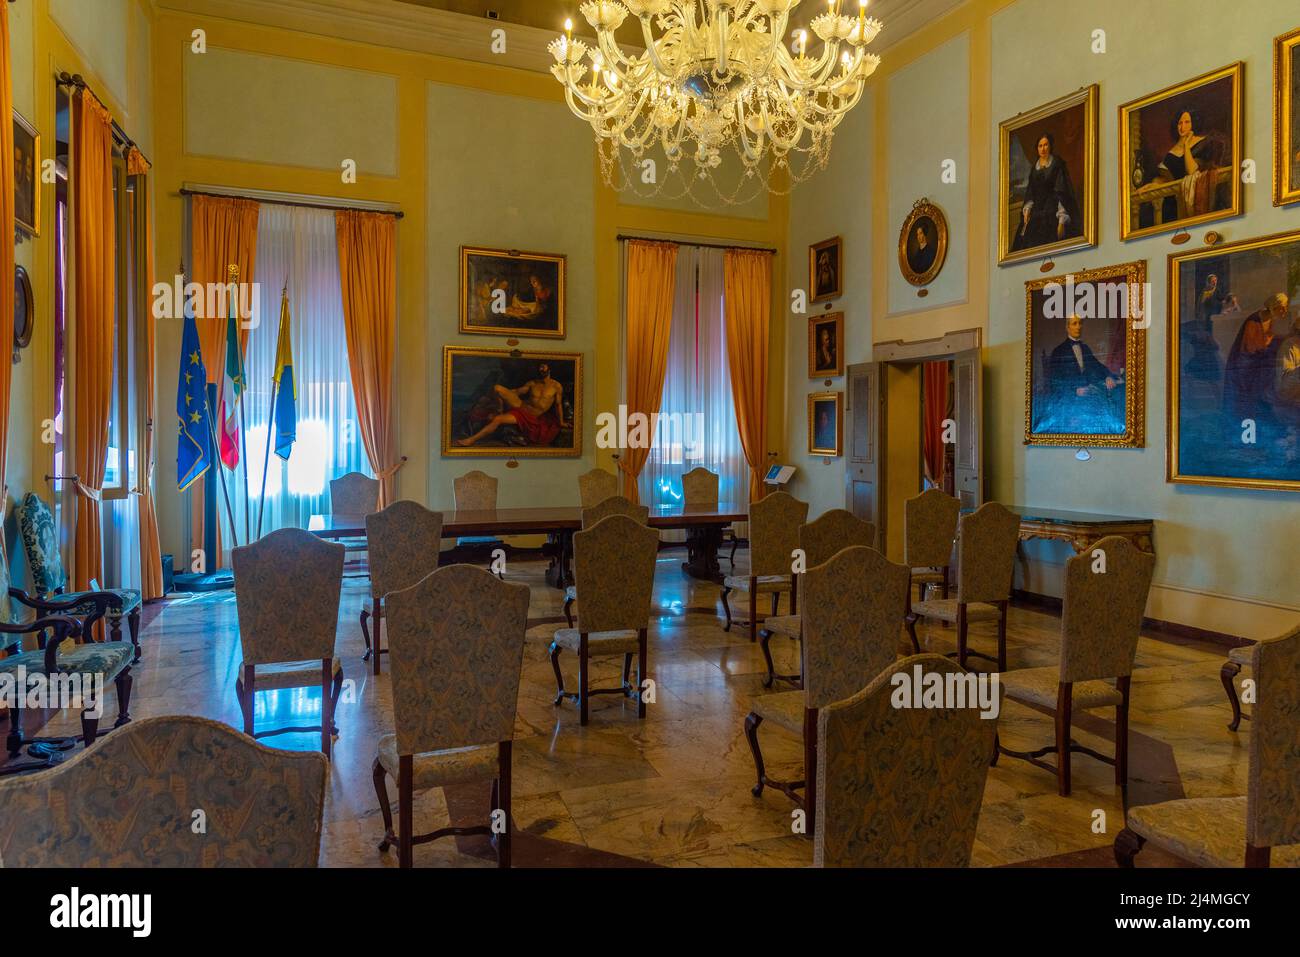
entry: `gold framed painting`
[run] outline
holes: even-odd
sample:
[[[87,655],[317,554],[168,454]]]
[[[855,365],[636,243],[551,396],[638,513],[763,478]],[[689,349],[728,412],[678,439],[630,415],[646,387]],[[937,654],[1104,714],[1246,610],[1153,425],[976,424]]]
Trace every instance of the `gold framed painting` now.
[[[1150,303],[1146,261],[1140,261],[1026,282],[1025,397],[1025,445],[1139,448],[1145,447],[1146,341]]]
[[[898,257],[900,269],[905,279],[913,286],[925,286],[932,282],[940,273],[945,262],[948,242],[948,227],[944,213],[925,197],[915,202],[901,229],[898,244]]]
[[[13,110],[14,168],[14,219],[16,227],[33,237],[40,237],[40,184],[39,175],[41,135],[21,114]]]
[[[809,278],[810,302],[815,303],[837,299],[843,295],[843,239],[837,236],[809,247]]]
[[[581,455],[582,354],[486,349],[444,346],[442,410],[442,455],[453,457],[560,457]]]
[[[808,454],[832,457],[842,455],[842,427],[843,391],[809,393],[807,401]]]
[[[1128,240],[1237,216],[1242,212],[1242,183],[1238,172],[1242,164],[1244,63],[1237,62],[1119,106],[1119,163],[1121,240]]]
[[[1275,39],[1274,66],[1274,143],[1275,151],[1274,174],[1274,205],[1279,206],[1300,202],[1300,65],[1296,62],[1300,54],[1300,27]]]
[[[1300,230],[1170,255],[1168,269],[1167,480],[1176,483],[1300,492],[1300,310],[1290,297],[1300,283]]]
[[[1097,245],[1098,231],[1098,85],[1094,84],[1004,121],[999,125],[999,264],[1007,264]]]
[[[810,379],[839,377],[844,373],[843,351],[843,312],[836,312],[810,316],[808,320],[808,375]]]
[[[566,255],[462,246],[460,250],[460,284],[459,329],[461,333],[527,337],[565,338],[567,259]]]

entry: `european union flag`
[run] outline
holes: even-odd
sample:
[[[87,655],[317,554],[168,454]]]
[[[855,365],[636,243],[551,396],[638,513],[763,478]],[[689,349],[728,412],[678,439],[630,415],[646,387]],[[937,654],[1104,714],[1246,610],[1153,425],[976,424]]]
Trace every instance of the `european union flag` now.
[[[179,490],[184,491],[207,472],[212,463],[211,442],[211,429],[208,415],[207,390],[207,377],[201,353],[200,341],[191,301],[187,296],[180,360],[177,402],[179,429],[177,468]]]

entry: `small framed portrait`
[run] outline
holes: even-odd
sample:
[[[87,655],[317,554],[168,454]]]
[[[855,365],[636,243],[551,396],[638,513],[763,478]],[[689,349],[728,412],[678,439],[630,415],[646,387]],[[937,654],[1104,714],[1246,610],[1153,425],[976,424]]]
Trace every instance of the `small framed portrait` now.
[[[13,114],[13,128],[15,176],[14,216],[16,228],[33,237],[40,237],[40,188],[39,173],[41,137],[35,128],[15,110]]]
[[[1120,130],[1121,240],[1127,240],[1236,216],[1242,211],[1241,179],[1238,174],[1242,160],[1242,106],[1244,63],[1238,62],[1122,105],[1119,109]]]
[[[442,455],[456,457],[556,457],[581,455],[582,354],[572,353],[530,352],[480,349],[446,346],[444,352]]]
[[[908,282],[914,286],[926,286],[936,278],[942,270],[946,256],[948,240],[948,230],[946,218],[941,210],[927,199],[923,198],[917,201],[904,223],[899,237],[898,252],[900,270]]]
[[[821,392],[809,394],[807,401],[808,431],[808,451],[809,455],[832,456],[840,456],[842,448],[842,426],[843,392]]]
[[[810,302],[815,303],[837,299],[843,295],[843,242],[841,237],[834,237],[810,247],[809,260],[810,275],[809,286],[811,293]]]
[[[1141,261],[1026,282],[1026,341],[1025,444],[1038,445],[1142,448],[1145,444],[1145,370],[1149,299],[1146,262]]]
[[[1274,128],[1275,159],[1274,168],[1274,204],[1279,206],[1300,202],[1300,70],[1297,59],[1300,54],[1300,28],[1275,39],[1274,68],[1274,97],[1275,105]]]
[[[567,257],[563,255],[461,246],[460,254],[460,333],[560,338],[565,337]]]
[[[1004,264],[1097,245],[1098,88],[1095,84],[1000,123],[999,198],[999,264]]]
[[[808,372],[809,378],[820,378],[837,377],[843,374],[844,366],[842,353],[843,337],[843,313],[838,312],[815,316],[810,316],[808,320]]]

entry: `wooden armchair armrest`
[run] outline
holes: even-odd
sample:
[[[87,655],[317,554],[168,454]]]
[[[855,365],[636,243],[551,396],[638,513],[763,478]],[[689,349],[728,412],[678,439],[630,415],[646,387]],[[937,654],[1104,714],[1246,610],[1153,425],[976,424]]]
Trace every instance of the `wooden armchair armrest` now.
[[[45,655],[45,666],[47,673],[52,672],[57,662],[57,650],[65,639],[79,637],[81,633],[81,624],[73,617],[57,615],[51,615],[20,624],[0,624],[0,635],[19,635],[35,633],[39,635],[40,646]],[[54,640],[48,642],[43,638],[47,630],[54,631]],[[20,642],[10,642],[5,645],[6,651],[16,646],[20,647]]]
[[[71,608],[80,603],[93,600],[103,605],[103,610],[96,608],[101,614],[108,608],[110,594],[101,592],[93,593],[74,600],[66,598],[58,599],[48,599],[35,597],[18,588],[9,587],[9,596],[20,603],[39,612],[51,612],[58,613]],[[100,601],[102,595],[104,601]]]

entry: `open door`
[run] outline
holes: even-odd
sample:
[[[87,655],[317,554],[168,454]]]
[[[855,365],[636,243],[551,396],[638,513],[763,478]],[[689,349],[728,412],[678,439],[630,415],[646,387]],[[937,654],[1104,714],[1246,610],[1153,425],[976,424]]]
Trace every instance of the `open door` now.
[[[885,541],[882,477],[883,451],[881,428],[884,418],[884,379],[880,362],[849,365],[847,405],[845,410],[848,460],[846,472],[846,509],[860,519],[872,522],[877,528],[878,543]]]
[[[980,349],[972,349],[957,353],[953,356],[954,398],[956,429],[956,445],[954,459],[954,475],[956,495],[964,508],[977,508],[983,503],[982,460],[982,362]]]

